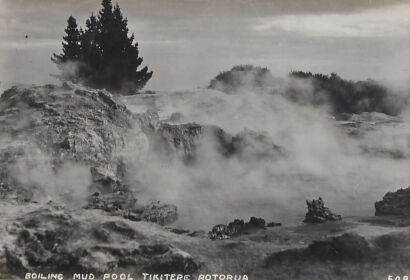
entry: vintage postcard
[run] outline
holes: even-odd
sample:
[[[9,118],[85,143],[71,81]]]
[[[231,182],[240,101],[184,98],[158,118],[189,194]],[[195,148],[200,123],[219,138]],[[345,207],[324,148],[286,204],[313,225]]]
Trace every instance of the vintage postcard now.
[[[0,279],[64,280],[221,280],[354,279],[409,280],[410,272],[410,2],[406,0],[117,0],[0,0]]]

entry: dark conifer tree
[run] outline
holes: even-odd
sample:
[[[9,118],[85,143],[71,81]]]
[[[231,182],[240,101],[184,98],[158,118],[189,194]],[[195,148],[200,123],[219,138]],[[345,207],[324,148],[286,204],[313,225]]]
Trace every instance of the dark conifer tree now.
[[[101,62],[102,68],[105,68],[106,75],[107,77],[110,73],[106,72],[110,70],[110,62],[113,58],[113,49],[114,47],[113,38],[112,38],[114,34],[112,26],[113,26],[113,16],[112,9],[113,9],[112,5],[111,0],[102,0],[102,8],[99,13],[98,18],[98,30],[97,43],[102,51]]]
[[[67,21],[68,24],[65,30],[66,35],[63,38],[63,53],[59,55],[54,54],[54,59],[55,59],[61,62],[64,62],[72,60],[77,60],[81,57],[80,38],[80,34],[76,20],[72,15]]]
[[[139,55],[138,44],[134,42],[134,35],[128,36],[128,19],[124,18],[118,4],[113,7],[111,0],[102,0],[102,8],[96,18],[93,14],[86,22],[86,30],[79,32],[77,28],[77,46],[75,58],[70,56],[65,56],[65,49],[63,49],[63,55],[57,56],[56,54],[52,60],[58,64],[69,61],[78,61],[79,69],[76,79],[87,85],[99,88],[106,88],[117,92],[126,93],[132,93],[143,88],[152,76],[152,72],[149,72],[147,67],[138,70],[144,60]]]
[[[96,17],[92,14],[89,19],[86,20],[86,28],[81,34],[81,72],[80,74],[86,82],[87,81],[90,85],[96,84],[93,80],[94,73],[98,73],[100,65],[101,56],[101,52],[97,43],[98,29],[98,22]]]
[[[64,79],[77,81],[77,76],[78,74],[76,69],[65,63],[70,62],[77,62],[81,59],[80,32],[76,20],[73,16],[70,16],[67,21],[67,26],[65,30],[66,35],[63,38],[63,49],[62,54],[58,55],[54,53],[51,59],[54,63],[56,63],[58,68],[61,70],[62,74],[60,78]]]

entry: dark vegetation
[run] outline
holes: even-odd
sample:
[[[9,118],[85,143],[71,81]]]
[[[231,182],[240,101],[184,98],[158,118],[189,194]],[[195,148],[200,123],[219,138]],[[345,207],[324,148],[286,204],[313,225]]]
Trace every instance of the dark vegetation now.
[[[352,81],[343,79],[335,73],[331,73],[330,75],[314,74],[310,72],[294,71],[289,74],[289,79],[288,84],[283,80],[274,77],[267,68],[256,67],[251,65],[240,65],[219,74],[210,82],[209,88],[219,90],[230,94],[236,92],[247,91],[262,92],[282,95],[287,99],[300,104],[318,106],[329,105],[332,114],[351,113],[359,114],[363,112],[378,112],[390,115],[397,115],[407,102],[406,98],[401,98],[381,84],[373,80],[359,81]]]
[[[63,38],[63,47],[62,54],[54,54],[51,60],[56,63],[61,72],[60,79],[82,84],[96,88],[105,88],[114,92],[125,94],[131,94],[143,88],[151,77],[152,73],[146,66],[138,70],[144,60],[139,56],[138,43],[134,43],[134,34],[128,36],[128,19],[124,18],[118,4],[113,7],[111,0],[102,0],[102,8],[99,12],[98,16],[91,15],[87,21],[85,30],[78,28],[76,20],[72,15],[68,20],[68,25],[65,31],[66,35]]]
[[[294,79],[303,80],[310,82],[312,89],[309,101],[314,105],[318,105],[329,104],[335,114],[348,113],[377,112],[384,113],[390,115],[397,115],[400,110],[400,103],[388,89],[379,83],[373,80],[359,81],[349,81],[343,79],[335,73],[331,73],[330,75],[316,74],[309,72],[298,71],[290,73],[290,77]],[[291,87],[287,92],[287,96],[293,101],[300,102],[302,95],[299,88],[295,87]]]
[[[260,67],[256,67],[251,65],[237,65],[239,66],[234,66],[231,70],[222,72],[215,77],[210,83],[209,88],[218,90],[229,93],[234,93],[241,90],[257,90],[262,91],[267,89],[271,85],[275,82],[275,78],[272,75],[269,69]]]

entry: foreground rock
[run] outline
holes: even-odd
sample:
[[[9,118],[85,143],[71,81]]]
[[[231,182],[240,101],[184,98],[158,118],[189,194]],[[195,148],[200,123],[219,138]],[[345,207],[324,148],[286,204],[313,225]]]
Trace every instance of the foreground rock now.
[[[407,260],[409,254],[408,250],[402,246],[409,243],[408,235],[401,233],[385,234],[375,238],[367,239],[362,236],[355,233],[346,233],[325,240],[311,242],[306,248],[286,250],[274,253],[267,258],[259,271],[253,275],[259,279],[317,279],[321,278],[326,279],[379,279],[381,275],[389,275],[393,270],[395,274],[406,273],[410,267]],[[274,272],[270,278],[266,277],[267,274]]]
[[[375,203],[375,215],[378,216],[390,215],[397,216],[410,217],[410,187],[404,189],[400,189],[395,192],[390,192],[386,193],[382,200]]]
[[[1,220],[0,234],[3,246],[0,250],[0,274],[6,279],[15,279],[11,276],[3,276],[2,271],[21,276],[26,271],[64,272],[69,279],[72,270],[85,273],[126,272],[135,275],[142,272],[165,273],[183,273],[192,274],[191,279],[202,273],[223,273],[247,274],[250,279],[268,280],[281,279],[369,279],[377,279],[388,273],[404,273],[410,269],[408,261],[409,256],[410,232],[408,227],[395,227],[383,221],[389,217],[374,217],[365,222],[361,219],[346,218],[338,223],[324,223],[313,226],[305,225],[258,228],[247,230],[242,234],[214,243],[205,235],[181,234],[152,223],[131,221],[98,209],[92,210],[70,210],[54,204],[44,206],[33,204],[26,204],[25,208],[15,211],[14,206],[0,207],[1,212],[6,218]]]
[[[306,201],[308,209],[308,211],[306,214],[304,222],[307,223],[323,223],[327,221],[333,221],[342,220],[341,216],[333,213],[328,208],[324,206],[324,202],[320,196],[318,200]]]
[[[200,267],[188,253],[174,247],[162,239],[151,236],[154,231],[148,232],[146,224],[137,224],[133,222],[127,222],[123,219],[104,217],[97,213],[86,214],[76,211],[72,211],[56,205],[51,204],[46,207],[39,207],[16,220],[13,224],[8,224],[7,231],[10,239],[16,240],[4,246],[6,265],[9,272],[19,275],[32,271],[39,271],[55,272],[67,274],[74,272],[91,273],[99,274],[114,270],[130,270],[135,272],[150,271],[155,267],[165,273],[184,273],[189,274],[194,272]]]

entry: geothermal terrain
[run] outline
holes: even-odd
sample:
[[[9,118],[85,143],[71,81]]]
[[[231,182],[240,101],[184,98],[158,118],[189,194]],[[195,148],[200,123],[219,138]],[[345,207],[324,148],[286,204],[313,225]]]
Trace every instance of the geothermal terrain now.
[[[404,189],[410,185],[410,113],[406,104],[396,114],[385,114],[383,110],[333,113],[330,104],[315,105],[295,101],[274,92],[283,91],[287,81],[274,81],[275,86],[269,89],[212,87],[182,92],[147,92],[132,96],[115,96],[104,90],[96,90],[72,84],[36,86],[13,86],[0,96],[0,272],[0,279],[18,279],[28,272],[63,273],[69,277],[78,272],[99,275],[109,272],[128,272],[138,279],[142,272],[152,273],[215,274],[245,274],[251,279],[384,279],[391,275],[410,275],[410,189]],[[303,83],[296,85],[306,93],[313,88]],[[306,199],[311,207],[305,224]]]

